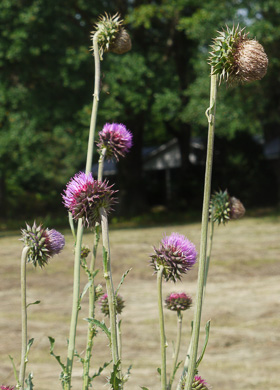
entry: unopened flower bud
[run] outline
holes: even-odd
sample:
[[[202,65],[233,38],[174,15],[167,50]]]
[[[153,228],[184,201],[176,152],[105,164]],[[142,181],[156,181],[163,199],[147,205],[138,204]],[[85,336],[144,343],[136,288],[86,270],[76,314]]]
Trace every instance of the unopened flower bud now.
[[[97,301],[99,299],[103,292],[103,288],[101,284],[97,284],[99,285],[95,286],[95,301]]]
[[[90,252],[90,250],[88,246],[84,246],[84,244],[81,248],[81,255],[80,255],[82,259],[86,259],[88,256]]]
[[[196,375],[193,380],[192,386],[192,390],[210,390],[210,388],[208,384],[207,384],[205,380],[203,380],[200,376]],[[184,390],[185,388],[186,378],[181,382],[180,389],[180,390]]]
[[[172,311],[184,311],[190,308],[192,304],[192,298],[186,294],[184,293],[171,293],[165,300],[165,302],[166,308]]]
[[[105,294],[101,297],[100,301],[101,311],[105,316],[109,316],[109,309],[108,296],[109,295]],[[125,307],[123,298],[119,295],[118,295],[115,297],[116,301],[116,312],[117,314],[121,314],[122,311],[124,307]]]
[[[209,208],[210,218],[213,222],[218,222],[218,224],[222,223],[224,224],[231,219],[238,219],[242,217],[245,213],[245,209],[243,205],[240,200],[234,197],[230,197],[226,189],[223,193],[221,190],[212,195]]]

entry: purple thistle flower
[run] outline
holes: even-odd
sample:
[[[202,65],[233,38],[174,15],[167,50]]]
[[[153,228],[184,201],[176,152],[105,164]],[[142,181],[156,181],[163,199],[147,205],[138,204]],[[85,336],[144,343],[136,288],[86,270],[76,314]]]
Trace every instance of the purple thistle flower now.
[[[6,386],[2,385],[0,388],[2,390],[13,390],[15,387]]]
[[[161,241],[159,249],[154,248],[155,254],[151,255],[151,265],[154,267],[155,271],[158,271],[158,266],[163,265],[164,267],[163,274],[167,282],[170,278],[174,282],[181,279],[182,275],[183,274],[187,273],[196,262],[197,252],[194,244],[190,241],[183,235],[177,233],[173,233],[169,236],[165,236]]]
[[[111,207],[115,202],[113,195],[116,191],[112,190],[112,186],[109,186],[107,181],[99,181],[94,179],[91,173],[87,174],[83,172],[79,172],[70,180],[66,187],[65,194],[62,194],[65,207],[68,208],[75,220],[82,218],[84,224],[88,227],[94,227],[96,222],[100,222],[100,208],[104,207],[107,213],[111,212]]]
[[[192,304],[192,298],[186,294],[184,293],[171,293],[165,300],[166,308],[172,311],[177,311],[177,312],[186,310],[190,308]]]
[[[50,257],[52,257],[57,254],[61,252],[65,245],[65,239],[63,235],[59,232],[54,229],[48,230],[50,229],[46,229],[45,234],[46,239],[45,244],[49,252]]]
[[[41,268],[47,264],[49,259],[55,255],[61,252],[65,244],[65,240],[63,235],[54,229],[46,229],[41,225],[37,226],[35,220],[32,227],[26,224],[26,229],[21,229],[22,235],[21,239],[25,245],[29,247],[29,251],[27,255],[27,261],[32,262],[35,268],[38,264]]]
[[[106,294],[104,294],[101,298],[99,302],[101,307],[101,311],[105,316],[109,316],[109,310],[108,295]],[[124,307],[125,307],[123,298],[118,294],[115,298],[116,300],[116,310],[117,314],[121,314],[122,311]]]
[[[129,150],[132,146],[132,133],[128,130],[127,130],[125,125],[121,124],[113,123],[112,124],[106,123],[103,128],[99,133],[99,143],[97,143],[99,150],[106,148],[106,154],[108,158],[115,157],[118,162],[119,156],[124,157]]]

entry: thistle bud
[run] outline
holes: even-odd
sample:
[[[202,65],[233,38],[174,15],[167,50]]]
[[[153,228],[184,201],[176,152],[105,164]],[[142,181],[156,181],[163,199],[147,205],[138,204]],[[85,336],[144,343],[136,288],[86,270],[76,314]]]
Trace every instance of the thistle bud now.
[[[97,301],[99,299],[103,292],[103,289],[101,284],[98,284],[98,285],[94,287],[95,293],[95,301]]]
[[[231,219],[238,219],[242,217],[245,213],[245,209],[243,205],[239,199],[232,197],[228,194],[227,190],[223,191],[219,191],[212,195],[209,208],[210,218],[213,222],[218,222],[218,224],[222,223],[224,224]]]
[[[101,311],[105,316],[109,316],[109,309],[108,296],[109,295],[105,294],[101,297],[100,301]],[[118,295],[115,297],[116,301],[116,312],[117,314],[121,314],[122,311],[124,307],[125,307],[123,298],[119,295]]]
[[[208,384],[207,384],[205,380],[203,380],[200,376],[196,375],[193,380],[192,386],[192,390],[210,390],[210,388]],[[180,390],[184,390],[185,388],[185,386],[186,378],[181,382],[180,386]]]
[[[60,252],[63,248],[65,244],[65,240],[63,235],[54,229],[46,229],[41,225],[37,226],[35,220],[32,227],[26,224],[26,229],[21,229],[22,235],[21,242],[22,240],[29,249],[27,256],[27,261],[32,262],[35,268],[38,264],[41,268],[47,264],[49,259]]]
[[[82,259],[86,259],[88,256],[90,252],[90,250],[88,246],[84,246],[84,244],[81,248],[81,255],[80,255]]]
[[[172,311],[184,311],[190,308],[192,304],[192,298],[186,294],[184,293],[171,293],[165,300],[165,302],[166,308]]]
[[[239,82],[244,83],[262,79],[267,72],[268,62],[267,56],[261,44],[254,39],[248,39],[248,33],[244,33],[244,28],[240,30],[239,26],[231,29],[226,25],[226,30],[219,32],[219,36],[213,40],[212,51],[210,54],[209,63],[213,69],[213,73],[218,75],[220,82],[225,79],[227,83],[233,85],[239,83]]]
[[[107,52],[110,51],[117,54],[123,54],[131,49],[131,40],[129,35],[123,26],[123,20],[120,19],[120,16],[117,12],[113,17],[105,13],[105,16],[100,16],[98,21],[95,26],[95,31],[92,32],[92,38],[96,34],[98,34],[98,41],[100,57],[102,60],[103,56],[103,52]]]

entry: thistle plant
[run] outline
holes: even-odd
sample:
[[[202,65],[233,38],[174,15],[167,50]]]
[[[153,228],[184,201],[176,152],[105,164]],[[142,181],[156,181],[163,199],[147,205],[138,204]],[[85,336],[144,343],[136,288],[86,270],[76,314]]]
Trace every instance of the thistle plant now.
[[[181,338],[182,324],[183,315],[182,311],[185,311],[191,307],[192,303],[192,298],[184,293],[171,293],[165,300],[165,304],[166,308],[177,313],[177,336],[174,354],[173,362],[170,379],[168,385],[168,390],[171,390],[175,375],[179,366],[177,363],[180,349],[181,342]]]
[[[21,360],[19,378],[16,377],[17,381],[17,389],[24,389],[26,365],[28,361],[28,353],[34,339],[30,339],[27,343],[27,310],[28,306],[26,300],[26,263],[28,262],[32,263],[35,268],[37,265],[41,268],[48,264],[49,259],[55,255],[60,253],[66,243],[63,235],[54,229],[46,229],[41,225],[37,225],[35,220],[32,227],[26,224],[26,229],[22,229],[22,237],[21,239],[24,243],[21,259],[21,301],[22,323],[22,339]],[[39,300],[32,304],[40,303]]]
[[[207,272],[207,254],[208,232],[209,205],[210,201],[214,140],[215,118],[218,82],[224,80],[230,84],[246,83],[261,79],[266,73],[268,64],[268,60],[263,48],[256,40],[249,40],[247,34],[238,27],[230,29],[227,26],[214,40],[210,54],[209,63],[211,65],[210,94],[210,104],[206,112],[208,123],[208,137],[206,161],[204,191],[202,216],[199,265],[197,287],[197,294],[191,343],[190,350],[190,361],[185,365],[183,374],[187,372],[187,376],[185,386],[185,390],[191,390],[197,363],[196,363],[198,347],[203,298],[205,289],[205,280]]]
[[[208,245],[206,262],[204,284],[204,290],[203,295],[205,295],[205,292],[208,274],[213,242],[214,234],[214,228],[216,222],[219,226],[221,223],[224,225],[232,219],[239,219],[244,216],[245,212],[245,208],[239,199],[232,197],[228,194],[227,190],[223,191],[220,190],[211,196],[210,202],[209,213],[209,245]]]
[[[151,255],[151,264],[157,274],[157,286],[158,298],[159,320],[160,332],[161,354],[161,390],[167,390],[166,357],[166,352],[167,344],[166,340],[163,310],[162,289],[162,280],[164,276],[166,281],[171,280],[175,283],[176,281],[181,279],[182,275],[188,272],[195,263],[197,255],[195,245],[184,236],[177,233],[173,233],[169,236],[165,236],[162,240],[158,249],[154,248],[155,253]]]

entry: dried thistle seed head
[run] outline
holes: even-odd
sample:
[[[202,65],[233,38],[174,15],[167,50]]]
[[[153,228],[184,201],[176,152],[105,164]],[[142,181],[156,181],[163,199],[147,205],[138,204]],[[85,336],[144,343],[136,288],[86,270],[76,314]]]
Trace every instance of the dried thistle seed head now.
[[[234,57],[236,66],[236,80],[244,83],[262,79],[265,75],[267,71],[268,63],[268,59],[263,47],[259,42],[254,39],[252,40],[241,40],[238,45],[234,53]],[[233,76],[233,81],[235,81],[234,78]]]
[[[230,219],[239,219],[243,217],[246,211],[244,206],[240,200],[234,197],[230,197]]]
[[[192,298],[186,294],[184,293],[170,293],[172,294],[168,295],[165,301],[166,308],[172,311],[184,311],[190,308],[192,304]]]
[[[234,85],[240,82],[243,83],[259,80],[266,74],[268,63],[268,59],[261,44],[260,44],[254,39],[252,40],[248,39],[248,33],[244,33],[244,28],[240,30],[239,26],[231,29],[226,25],[226,30],[217,33],[220,34],[213,41],[212,50],[210,53],[209,63],[213,69],[212,72],[218,76],[220,83],[224,79],[229,85]]]
[[[123,25],[123,20],[120,19],[120,16],[117,12],[114,16],[108,15],[106,12],[104,16],[100,16],[98,21],[95,26],[95,30],[92,33],[92,39],[96,33],[98,36],[98,42],[99,48],[100,58],[103,59],[103,53],[106,52],[111,51],[117,54],[123,54],[131,49],[131,41],[129,35],[122,25]]]
[[[27,261],[32,262],[35,267],[38,265],[42,268],[44,266],[48,263],[48,260],[56,254],[60,253],[63,248],[65,244],[65,240],[63,235],[54,229],[49,230],[44,228],[41,224],[37,227],[35,220],[32,227],[26,224],[26,229],[21,229],[22,235],[21,242],[22,240],[29,249],[27,256]]]

